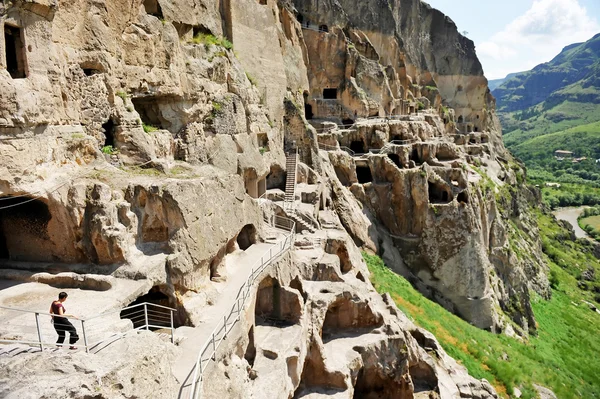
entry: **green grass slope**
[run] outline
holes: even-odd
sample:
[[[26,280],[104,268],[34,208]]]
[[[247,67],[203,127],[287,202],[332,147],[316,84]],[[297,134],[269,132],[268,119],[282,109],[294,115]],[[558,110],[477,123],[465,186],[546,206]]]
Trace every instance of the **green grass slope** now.
[[[411,286],[409,282],[386,267],[379,257],[363,254],[371,272],[371,281],[380,293],[389,292],[400,309],[418,325],[431,331],[438,339],[447,352],[465,366],[474,377],[488,379],[503,397],[513,396],[513,388],[518,387],[523,393],[522,398],[536,398],[533,383],[549,387],[562,399],[581,398],[592,399],[600,397],[600,314],[591,311],[582,300],[594,301],[594,294],[600,301],[600,294],[580,289],[578,278],[584,269],[592,266],[600,277],[600,261],[592,256],[590,248],[581,242],[569,240],[567,232],[556,224],[550,216],[538,213],[540,229],[552,274],[553,296],[550,301],[546,301],[532,293],[533,307],[538,323],[538,335],[525,341],[503,335],[496,335],[474,327],[423,296]]]

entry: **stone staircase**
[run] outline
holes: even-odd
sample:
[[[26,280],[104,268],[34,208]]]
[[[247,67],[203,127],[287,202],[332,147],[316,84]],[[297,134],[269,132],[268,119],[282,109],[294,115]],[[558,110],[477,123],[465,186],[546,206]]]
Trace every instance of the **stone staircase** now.
[[[297,152],[292,153],[286,159],[286,169],[287,175],[286,180],[285,195],[284,204],[286,209],[292,209],[294,204],[295,198],[296,183],[297,167]]]

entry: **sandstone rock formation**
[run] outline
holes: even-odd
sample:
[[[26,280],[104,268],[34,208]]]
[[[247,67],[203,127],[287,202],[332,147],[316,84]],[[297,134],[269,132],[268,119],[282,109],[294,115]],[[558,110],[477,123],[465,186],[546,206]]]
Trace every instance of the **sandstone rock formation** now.
[[[230,336],[220,362],[207,380],[221,383],[202,386],[207,396],[252,397],[496,397],[488,383],[474,380],[442,350],[434,338],[408,321],[388,297],[380,298],[371,287],[359,249],[380,253],[392,269],[406,276],[421,291],[480,328],[525,334],[535,326],[527,290],[549,295],[535,224],[527,213],[528,203],[536,200],[535,193],[510,187],[522,182],[522,170],[504,149],[492,99],[472,42],[460,35],[451,20],[418,0],[390,0],[383,9],[378,1],[314,0],[133,0],[17,0],[0,3],[0,22],[6,35],[0,46],[0,254],[4,276],[22,276],[11,269],[40,269],[42,264],[68,284],[69,273],[142,280],[181,312],[178,323],[200,325],[201,317],[219,295],[219,284],[235,277],[227,268],[227,260],[254,244],[271,238],[264,220],[279,215],[295,220],[298,234],[290,260],[281,263],[256,285],[256,303]],[[287,180],[286,153],[298,152],[299,162],[293,210],[282,201]]]

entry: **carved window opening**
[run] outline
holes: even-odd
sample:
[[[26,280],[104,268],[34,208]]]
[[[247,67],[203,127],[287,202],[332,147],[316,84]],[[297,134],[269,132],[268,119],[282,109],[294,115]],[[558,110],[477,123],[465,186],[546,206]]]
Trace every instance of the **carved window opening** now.
[[[363,141],[362,140],[358,140],[356,141],[352,141],[350,147],[350,148],[354,153],[359,154],[364,154],[367,152],[366,147]]]
[[[357,178],[359,183],[362,184],[366,184],[372,182],[373,180],[372,174],[370,168],[367,166],[357,166],[356,168]]]
[[[322,32],[327,32],[325,33],[329,32],[328,26],[326,25],[320,25],[319,27],[319,31]]]
[[[23,33],[23,29],[5,24],[4,29],[6,68],[13,79],[17,79],[26,78],[26,56]]]
[[[162,20],[163,16],[163,15],[161,7],[158,1],[159,0],[144,0],[144,7],[147,14],[154,16]]]
[[[458,123],[464,123],[464,118],[461,114],[461,116],[459,116],[458,121]]]
[[[337,99],[337,89],[335,88],[327,88],[323,89],[323,99],[329,100],[333,100]]]

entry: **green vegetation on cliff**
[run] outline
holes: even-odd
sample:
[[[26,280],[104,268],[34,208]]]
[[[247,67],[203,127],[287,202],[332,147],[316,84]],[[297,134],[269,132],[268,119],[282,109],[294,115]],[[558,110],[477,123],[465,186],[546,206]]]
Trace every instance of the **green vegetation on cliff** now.
[[[591,247],[582,241],[571,241],[568,231],[559,226],[551,216],[538,212],[540,232],[550,267],[553,296],[548,302],[532,292],[532,304],[538,324],[538,334],[525,340],[494,334],[478,329],[426,298],[413,288],[409,282],[386,267],[379,257],[363,254],[371,273],[371,281],[380,293],[389,292],[399,308],[418,325],[432,332],[447,352],[466,367],[472,376],[489,380],[503,397],[513,394],[513,388],[519,388],[523,393],[522,398],[536,398],[533,384],[543,385],[553,390],[560,399],[581,398],[600,398],[600,356],[600,341],[597,334],[600,329],[600,314],[592,311],[584,301],[600,301],[600,295],[588,290],[581,290],[582,273],[594,269],[596,278],[600,281],[600,261],[593,256]]]

